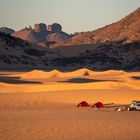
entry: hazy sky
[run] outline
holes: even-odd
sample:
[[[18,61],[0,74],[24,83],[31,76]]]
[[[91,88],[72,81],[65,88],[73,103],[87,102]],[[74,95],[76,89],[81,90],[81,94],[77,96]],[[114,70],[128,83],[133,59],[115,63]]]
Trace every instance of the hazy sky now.
[[[25,27],[31,25],[33,27],[34,23],[38,23],[42,22],[48,24],[54,23],[55,22],[59,23],[63,26],[63,30],[69,33],[92,30],[103,26],[107,24],[109,24],[118,20],[130,13],[136,9],[140,6],[140,0],[0,0],[0,27],[4,26],[9,27],[10,27],[17,30]]]

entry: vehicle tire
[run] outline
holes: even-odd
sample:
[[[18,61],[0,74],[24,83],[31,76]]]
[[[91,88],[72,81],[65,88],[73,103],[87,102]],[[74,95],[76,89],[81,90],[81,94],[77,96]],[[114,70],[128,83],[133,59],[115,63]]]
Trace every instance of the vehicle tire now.
[[[136,108],[133,108],[130,110],[135,111],[136,111]]]

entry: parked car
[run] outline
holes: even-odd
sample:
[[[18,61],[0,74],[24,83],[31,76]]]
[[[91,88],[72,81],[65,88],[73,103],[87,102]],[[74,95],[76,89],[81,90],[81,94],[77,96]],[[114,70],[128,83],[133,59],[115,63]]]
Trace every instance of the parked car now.
[[[140,111],[140,101],[133,101],[129,107],[129,109],[128,107],[129,111]]]

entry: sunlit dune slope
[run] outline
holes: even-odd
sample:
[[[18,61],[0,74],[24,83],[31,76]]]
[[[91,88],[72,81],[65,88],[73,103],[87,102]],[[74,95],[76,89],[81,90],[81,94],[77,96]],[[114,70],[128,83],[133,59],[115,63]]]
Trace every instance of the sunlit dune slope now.
[[[61,72],[57,70],[54,70],[49,72],[37,70],[34,70],[30,72],[22,73],[18,74],[10,75],[10,79],[5,77],[5,79],[1,79],[0,84],[0,92],[3,93],[30,93],[34,92],[35,93],[39,92],[56,91],[80,90],[93,89],[140,89],[140,73],[138,72],[130,73],[122,71],[112,70],[102,72],[98,72],[92,71],[84,68],[82,69],[71,72]],[[16,76],[20,79],[12,79],[13,75],[16,78]],[[14,81],[9,81],[12,80]]]
[[[92,71],[88,69],[84,68],[82,69],[77,70],[70,72],[62,72],[58,70],[53,70],[49,72],[44,71],[40,70],[35,70],[25,73],[21,75],[21,78],[26,79],[41,79],[56,77],[74,77],[87,76],[102,75],[109,75],[111,76],[116,75],[120,75],[127,74],[127,73],[123,71],[111,70],[100,72]]]
[[[21,78],[26,79],[42,79],[56,77],[60,75],[61,73],[61,72],[57,70],[53,70],[49,72],[47,72],[39,70],[34,70],[30,72],[28,72],[26,73],[21,75]]]

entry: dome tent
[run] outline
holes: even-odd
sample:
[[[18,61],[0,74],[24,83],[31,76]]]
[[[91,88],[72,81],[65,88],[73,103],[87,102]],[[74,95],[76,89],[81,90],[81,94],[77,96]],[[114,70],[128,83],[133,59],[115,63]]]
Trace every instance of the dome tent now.
[[[99,108],[97,109],[104,108],[104,104],[102,102],[98,102],[94,104],[93,107],[94,108]]]
[[[85,101],[80,102],[77,106],[78,107],[89,107],[90,105]]]

